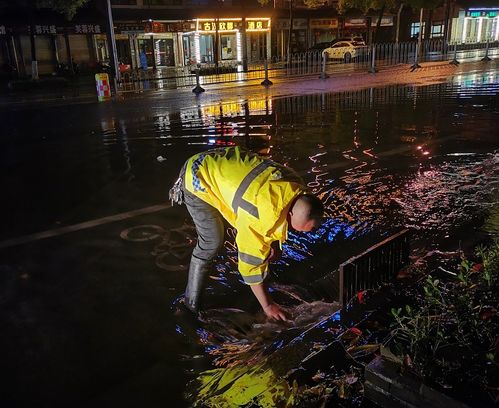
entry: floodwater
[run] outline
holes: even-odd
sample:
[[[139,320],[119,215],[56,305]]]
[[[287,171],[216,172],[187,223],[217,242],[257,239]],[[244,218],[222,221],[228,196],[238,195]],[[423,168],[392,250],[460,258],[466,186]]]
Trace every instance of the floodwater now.
[[[173,404],[181,407],[188,382],[223,358],[250,350],[269,355],[291,340],[281,339],[296,335],[339,308],[334,304],[324,303],[307,292],[307,285],[382,238],[407,226],[414,231],[414,252],[471,246],[499,232],[499,138],[497,134],[499,77],[496,73],[462,75],[450,83],[420,87],[389,87],[342,93],[272,98],[256,95],[248,100],[228,97],[222,104],[176,104],[168,107],[144,98],[106,105],[84,105],[2,112],[1,158],[3,213],[0,235],[0,298],[5,372],[10,374],[0,390],[6,406],[49,406],[115,404],[119,406]],[[291,234],[282,260],[272,266],[275,278],[274,295],[292,310],[294,328],[266,324],[236,272],[233,231],[228,231],[226,246],[207,287],[205,301],[209,309],[201,323],[175,313],[186,279],[186,265],[194,238],[185,209],[165,208],[136,215],[130,211],[166,203],[167,191],[188,156],[208,148],[234,144],[247,147],[293,167],[326,204],[328,219],[315,234]],[[70,233],[61,228],[77,225]],[[125,214],[112,220],[103,217]]]

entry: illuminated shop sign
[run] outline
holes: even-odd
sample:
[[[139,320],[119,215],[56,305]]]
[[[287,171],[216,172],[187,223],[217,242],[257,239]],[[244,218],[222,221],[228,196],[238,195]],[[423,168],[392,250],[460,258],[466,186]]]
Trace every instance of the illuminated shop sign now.
[[[242,19],[222,19],[218,20],[214,19],[207,20],[200,19],[198,22],[198,31],[235,31],[243,29],[243,24]],[[245,27],[247,31],[266,31],[270,30],[271,22],[269,18],[261,18],[259,19],[247,19],[245,23]]]
[[[383,16],[380,23],[380,26],[385,27],[389,26],[393,26],[393,16]],[[371,21],[371,26],[375,27],[378,24],[379,18],[375,17],[373,17]]]
[[[135,34],[144,33],[145,31],[145,25],[142,23],[121,23],[117,24],[117,29],[116,31],[122,34]]]
[[[57,30],[55,25],[35,25],[34,28],[34,33],[38,35],[47,34],[57,34]]]
[[[466,12],[466,16],[469,17],[475,17],[473,18],[482,17],[486,17],[493,18],[499,16],[499,9],[483,9],[475,10],[471,9]]]
[[[33,27],[35,35],[53,35],[66,33],[79,34],[100,34],[103,32],[100,24],[79,24],[71,26],[63,27],[57,26],[53,24],[35,24]],[[31,32],[31,27],[28,25],[28,32]]]
[[[241,20],[219,20],[213,19],[215,20],[198,20],[198,31],[217,31],[217,24],[218,26],[218,31],[234,31],[239,29],[241,25]]]
[[[190,21],[168,22],[158,22],[154,21],[145,23],[144,28],[145,33],[150,34],[157,34],[179,32],[187,32],[195,30],[195,23]]]
[[[366,19],[364,18],[352,18],[350,19],[346,19],[344,25],[346,27],[366,27]]]
[[[79,24],[81,25],[76,25],[74,26],[74,30],[76,34],[98,34],[102,33],[101,26],[97,24]]]
[[[338,26],[338,19],[312,19],[311,18],[310,23],[311,28],[316,29],[320,29],[337,28]]]
[[[270,19],[254,19],[256,20],[251,19],[247,19],[246,23],[246,27],[247,31],[262,31],[269,30],[270,28]]]
[[[167,26],[165,23],[155,22],[149,22],[145,24],[145,32],[148,33],[152,33],[156,34],[160,33],[164,33],[168,32]]]
[[[295,18],[297,19],[293,19],[293,30],[306,30],[308,27],[308,21],[307,19]],[[290,25],[289,23],[289,19],[279,19],[276,26],[277,30],[288,30]]]

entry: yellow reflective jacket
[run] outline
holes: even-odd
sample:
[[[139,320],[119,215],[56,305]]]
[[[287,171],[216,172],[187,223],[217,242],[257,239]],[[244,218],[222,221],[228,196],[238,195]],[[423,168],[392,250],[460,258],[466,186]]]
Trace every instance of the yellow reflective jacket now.
[[[305,191],[304,183],[292,170],[270,160],[236,147],[227,147],[200,153],[190,158],[186,163],[185,176],[185,189],[220,211],[223,216],[237,231],[236,242],[238,249],[239,271],[246,284],[257,284],[262,282],[266,276],[271,243],[277,240],[281,243],[286,240],[288,231],[287,214],[294,198]]]

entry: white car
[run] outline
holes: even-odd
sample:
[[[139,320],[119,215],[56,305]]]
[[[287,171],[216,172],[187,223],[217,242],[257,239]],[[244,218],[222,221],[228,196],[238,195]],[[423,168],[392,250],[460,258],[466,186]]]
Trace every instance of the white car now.
[[[338,41],[331,46],[323,50],[323,55],[327,54],[327,59],[341,59],[348,63],[353,59],[363,55],[365,55],[367,48],[363,42],[349,41]]]

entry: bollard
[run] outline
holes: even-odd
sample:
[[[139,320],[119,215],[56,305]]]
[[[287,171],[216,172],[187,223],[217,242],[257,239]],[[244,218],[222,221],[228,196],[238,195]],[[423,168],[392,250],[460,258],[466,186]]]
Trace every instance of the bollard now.
[[[199,64],[196,70],[196,84],[195,88],[191,91],[197,95],[198,95],[203,92],[205,92],[205,89],[201,87],[200,82],[200,69]]]
[[[109,82],[109,78],[107,73],[96,73],[95,76],[97,94],[99,102],[107,101],[111,99],[111,87]]]
[[[268,61],[269,60],[265,59],[264,64],[265,75],[265,79],[261,82],[261,85],[266,86],[268,86],[273,85],[272,81],[269,80],[268,75]]]
[[[325,79],[329,78],[329,76],[326,72],[326,61],[328,57],[328,53],[327,52],[323,52],[322,57],[322,67],[321,74],[319,78],[321,79]]]
[[[32,65],[32,75],[31,79],[34,80],[39,80],[39,74],[38,65],[38,61],[34,60],[31,65]]]
[[[373,43],[372,48],[372,58],[371,65],[368,71],[370,73],[374,73],[378,72],[378,70],[375,65],[375,46]]]
[[[419,43],[416,45],[416,49],[414,63],[411,67],[411,72],[412,72],[417,69],[422,67],[418,64],[419,54]]]
[[[488,54],[489,54],[489,39],[487,39],[486,46],[485,56],[480,60],[486,62],[491,61],[491,59]]]
[[[454,45],[454,54],[453,61],[452,59],[449,63],[450,65],[454,65],[456,66],[460,64],[460,63],[457,59],[457,41]]]

